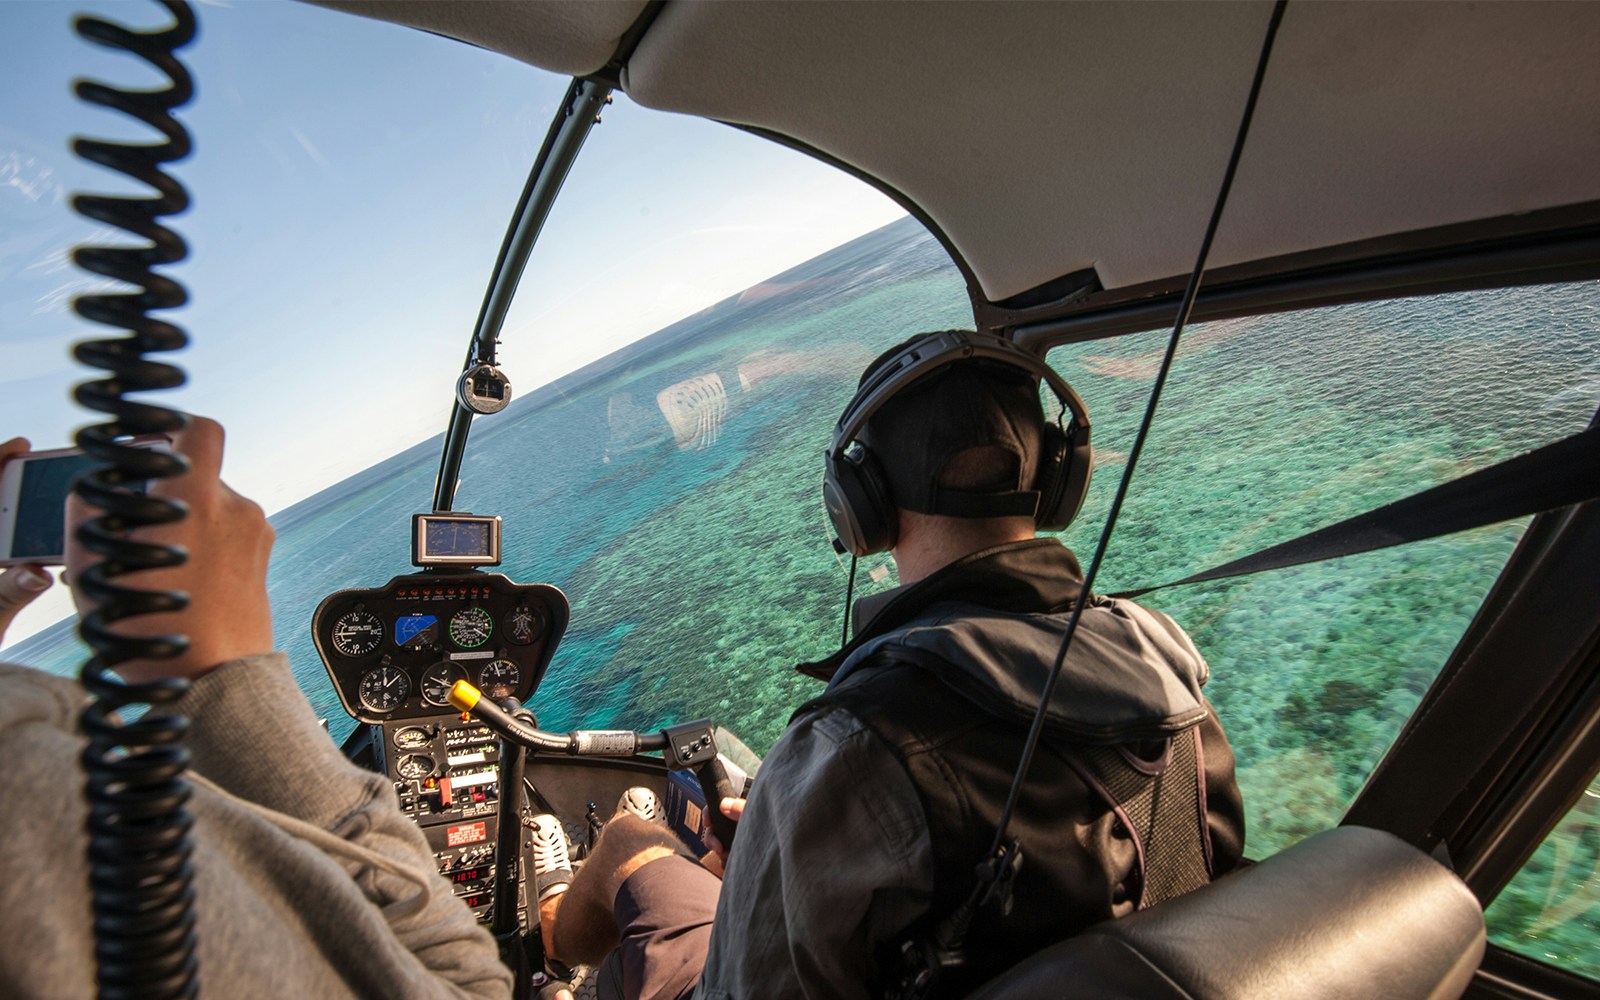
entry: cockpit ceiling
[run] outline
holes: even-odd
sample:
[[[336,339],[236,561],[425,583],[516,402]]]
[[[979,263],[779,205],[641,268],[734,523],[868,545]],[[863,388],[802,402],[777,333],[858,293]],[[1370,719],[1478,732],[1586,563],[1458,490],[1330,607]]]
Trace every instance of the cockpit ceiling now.
[[[417,28],[470,43],[563,75],[586,75],[604,67],[618,49],[623,36],[645,10],[646,0],[307,0],[313,4]]]
[[[1271,8],[1269,3],[813,2],[736,3],[672,0],[649,25],[622,74],[623,89],[641,105],[770,130],[809,146],[898,191],[944,233],[992,303],[1091,266],[1107,290],[1183,275],[1191,266],[1236,130]],[[1600,3],[1358,3],[1294,0],[1287,9],[1255,122],[1210,264],[1218,267],[1428,228],[1600,200]],[[449,34],[559,72],[593,73],[610,59],[641,2],[434,3],[350,3],[349,9]]]

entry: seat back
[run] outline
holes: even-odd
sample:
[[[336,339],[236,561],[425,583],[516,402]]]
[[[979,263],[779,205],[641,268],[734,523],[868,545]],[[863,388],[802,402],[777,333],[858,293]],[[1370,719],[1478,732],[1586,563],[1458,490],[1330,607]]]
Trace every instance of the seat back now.
[[[1039,997],[1241,1000],[1360,997],[1375,1000],[1442,1000],[1461,996],[1481,960],[1486,939],[1481,907],[1463,883],[1432,858],[1389,834],[1359,827],[1342,827],[1317,834],[1279,854],[1190,893],[1118,920],[1105,922],[1031,957],[973,994],[971,1000],[1014,1000]]]

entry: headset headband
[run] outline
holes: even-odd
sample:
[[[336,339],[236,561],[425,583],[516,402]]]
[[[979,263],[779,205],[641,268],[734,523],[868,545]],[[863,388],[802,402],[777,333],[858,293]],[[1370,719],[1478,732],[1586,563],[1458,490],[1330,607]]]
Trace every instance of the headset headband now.
[[[829,452],[839,456],[859,434],[870,417],[901,392],[951,363],[972,359],[996,360],[1027,371],[1044,380],[1070,414],[1075,425],[1087,431],[1090,425],[1086,406],[1074,389],[1037,355],[998,335],[966,331],[944,331],[918,340],[881,365],[858,390],[837,423]]]

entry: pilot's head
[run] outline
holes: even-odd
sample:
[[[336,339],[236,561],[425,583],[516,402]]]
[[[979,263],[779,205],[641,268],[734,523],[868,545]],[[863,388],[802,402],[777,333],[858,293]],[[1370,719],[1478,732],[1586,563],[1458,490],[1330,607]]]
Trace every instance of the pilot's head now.
[[[1062,430],[1047,422],[1039,392],[1041,362],[1029,355],[1021,365],[1009,359],[963,357],[961,347],[970,341],[981,345],[998,339],[968,332],[945,331],[918,335],[881,354],[865,371],[847,416],[875,393],[883,400],[854,437],[860,447],[839,456],[830,454],[824,492],[843,546],[856,554],[888,550],[895,553],[903,581],[925,574],[908,571],[904,550],[936,542],[942,557],[955,558],[992,544],[1032,537],[1045,504],[1054,512],[1061,491],[1049,492],[1057,477],[1039,475],[1041,463],[1061,462]],[[930,368],[912,356],[919,352],[925,357],[950,355],[951,361]],[[879,375],[894,370],[908,373],[905,379]],[[1087,466],[1086,422],[1083,460]]]
[[[916,513],[975,520],[1023,516],[1031,522],[1033,511],[1030,501],[1017,495],[1030,489],[1036,475],[1044,416],[1036,378],[1015,367],[984,359],[952,362],[894,396],[867,421],[860,440],[877,458],[895,508]],[[912,344],[935,335],[921,333],[879,356],[861,377],[863,383],[885,362]]]

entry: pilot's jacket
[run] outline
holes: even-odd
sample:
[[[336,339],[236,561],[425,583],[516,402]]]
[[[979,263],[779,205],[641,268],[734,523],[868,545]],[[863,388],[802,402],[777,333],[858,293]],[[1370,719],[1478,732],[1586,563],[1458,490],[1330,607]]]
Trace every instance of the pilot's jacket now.
[[[826,693],[801,708],[761,769],[732,854],[699,991],[703,997],[869,996],[883,985],[887,953],[953,907],[974,885],[973,870],[990,845],[1045,675],[1053,661],[1082,577],[1073,554],[1052,539],[1035,539],[975,553],[918,582],[857,602],[857,636],[838,655],[802,670],[832,679]],[[1186,634],[1168,617],[1127,602],[1099,598],[1086,609],[1049,708],[1044,739],[1009,831],[1024,845],[1010,915],[981,910],[967,938],[968,965],[941,983],[940,995],[958,995],[1047,944],[1136,907],[1144,890],[1139,846],[1074,752],[1083,746],[1119,744],[1159,749],[1173,733],[1198,733],[1198,767],[1183,775],[1198,806],[1179,825],[1177,841],[1197,845],[1202,878],[1231,870],[1243,851],[1243,813],[1228,742],[1200,692],[1208,667]]]
[[[510,997],[511,981],[492,940],[439,876],[419,828],[397,810],[389,782],[348,762],[325,733],[279,653],[228,662],[197,681],[179,705],[192,721],[187,742],[197,780],[190,801],[201,995],[212,997]],[[0,908],[0,994],[10,999],[93,997],[95,969],[85,857],[85,811],[77,719],[85,694],[75,681],[0,664],[0,746],[11,769],[0,787],[0,815],[6,816],[5,907]]]

